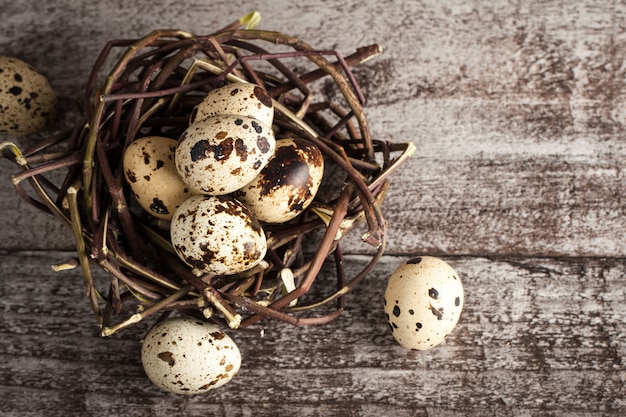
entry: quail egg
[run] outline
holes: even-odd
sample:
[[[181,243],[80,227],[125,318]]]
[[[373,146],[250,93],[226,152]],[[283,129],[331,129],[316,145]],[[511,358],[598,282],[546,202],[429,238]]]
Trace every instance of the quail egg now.
[[[245,116],[221,115],[197,121],[191,124],[181,136],[175,154],[176,167],[183,181],[196,192],[214,195],[228,194],[242,187],[254,179],[267,163],[273,154],[275,147],[275,139],[272,129],[257,119]]]
[[[42,129],[56,117],[58,98],[45,76],[24,61],[8,56],[0,56],[0,135],[25,136],[36,132]]]
[[[155,136],[148,136],[133,141],[124,152],[123,163],[125,178],[138,202],[145,211],[158,218],[166,220],[170,220],[178,207],[191,195],[189,187],[182,181],[176,169],[174,158],[177,140],[165,137]]]
[[[397,342],[402,346],[408,349],[419,350],[427,350],[441,343],[452,332],[460,317],[464,302],[463,289],[462,283],[454,269],[447,263],[439,258],[428,256],[410,258],[397,268],[391,276],[387,284],[384,301],[384,311],[393,335]]]
[[[241,354],[236,344],[230,337],[214,324],[190,317],[175,317],[157,323],[148,333],[142,343],[141,356],[142,364],[148,378],[157,386],[164,390],[178,394],[195,394],[202,393],[221,386],[230,381],[239,371],[241,364]]]
[[[264,88],[252,83],[235,82],[210,91],[198,105],[194,109],[190,118],[190,123],[210,117],[220,115],[237,115],[253,117],[268,126],[272,126],[274,114],[274,108],[272,100],[270,96]]]
[[[284,138],[276,141],[276,149],[274,155],[253,181],[243,187],[234,194],[244,203],[260,221],[271,223],[281,223],[293,219],[310,205],[316,194],[322,180],[324,169],[324,159],[322,153],[314,144],[301,138]]]
[[[242,203],[230,196],[193,195],[188,199],[176,210],[170,225],[170,236],[173,247],[180,258],[191,267],[198,276],[204,273],[220,275],[227,275],[239,273],[249,269],[261,262],[267,250],[267,243],[265,234],[259,222]]]

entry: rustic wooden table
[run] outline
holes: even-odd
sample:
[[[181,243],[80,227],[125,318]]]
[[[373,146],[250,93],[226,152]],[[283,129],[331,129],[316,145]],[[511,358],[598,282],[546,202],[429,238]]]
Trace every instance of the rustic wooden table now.
[[[300,328],[264,321],[265,337],[240,332],[233,334],[245,361],[237,377],[225,386],[202,396],[183,397],[162,393],[147,380],[140,364],[138,340],[146,329],[139,325],[104,339],[99,336],[78,271],[53,272],[49,266],[74,255],[70,232],[54,219],[23,203],[10,183],[18,168],[4,160],[0,164],[0,391],[2,416],[419,416],[619,416],[626,415],[626,172],[626,7],[621,1],[549,1],[509,2],[319,0],[301,4],[284,0],[248,3],[240,1],[194,2],[35,0],[18,2],[0,0],[0,53],[20,57],[43,71],[61,97],[64,118],[75,113],[87,74],[104,43],[110,39],[140,37],[157,28],[177,28],[204,34],[256,8],[264,15],[259,27],[293,34],[318,47],[349,54],[359,47],[379,42],[385,53],[354,69],[368,99],[366,110],[374,136],[384,140],[416,143],[417,151],[395,176],[383,208],[390,227],[386,255],[363,283],[348,295],[346,312],[329,325]],[[442,257],[455,267],[464,282],[466,303],[459,325],[441,346],[422,352],[407,351],[396,344],[388,330],[381,304],[387,276],[410,255],[427,254]],[[362,267],[368,256],[357,244],[345,248],[348,269]]]

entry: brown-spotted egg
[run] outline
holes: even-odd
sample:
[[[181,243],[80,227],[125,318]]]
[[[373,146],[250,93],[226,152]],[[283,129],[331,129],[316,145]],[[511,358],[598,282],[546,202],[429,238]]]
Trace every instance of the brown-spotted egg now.
[[[275,147],[275,138],[271,128],[258,120],[247,116],[219,115],[196,121],[191,124],[181,136],[175,154],[176,167],[183,181],[196,192],[214,195],[228,194],[242,187],[254,179],[267,163],[273,154]]]
[[[322,153],[314,144],[301,138],[284,138],[276,141],[276,147],[275,154],[254,180],[235,193],[236,197],[242,201],[260,221],[271,223],[281,223],[292,219],[308,207],[313,200],[319,188],[324,172],[324,159]]]
[[[193,268],[193,272],[199,275],[206,273],[221,275],[235,274],[249,269],[261,262],[267,250],[267,243],[265,234],[259,222],[242,203],[230,196],[193,195],[182,204],[176,211],[171,221],[170,228],[170,234],[171,242],[178,256],[187,264]]]
[[[178,317],[168,319],[156,324],[148,333],[142,343],[141,356],[142,364],[148,378],[157,386],[164,390],[178,394],[198,394],[221,386],[230,381],[239,371],[241,364],[241,354],[235,342],[219,328],[213,324],[189,317]]]
[[[272,126],[274,114],[274,108],[272,100],[266,90],[256,84],[239,82],[235,82],[210,91],[194,109],[190,117],[190,123],[210,117],[221,115],[240,115],[253,117],[268,126]]]
[[[158,218],[166,220],[170,220],[178,207],[191,195],[189,187],[182,181],[176,168],[174,158],[177,140],[165,137],[155,136],[148,136],[133,141],[124,152],[123,161],[124,174],[127,182],[130,186],[137,201],[145,211]]]
[[[410,258],[397,268],[390,277],[386,287],[384,311],[394,337],[399,344],[407,349],[420,350],[429,349],[441,343],[452,332],[460,317],[464,300],[462,283],[454,269],[447,263],[439,258],[428,256]]]
[[[0,135],[22,136],[34,133],[42,129],[53,120],[57,112],[57,97],[45,76],[24,61],[8,56],[0,56]]]

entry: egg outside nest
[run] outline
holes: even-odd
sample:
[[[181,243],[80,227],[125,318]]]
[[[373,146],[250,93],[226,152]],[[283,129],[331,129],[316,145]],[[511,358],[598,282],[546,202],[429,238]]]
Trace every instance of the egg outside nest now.
[[[392,335],[399,344],[405,348],[415,350],[426,350],[441,344],[448,335],[452,332],[460,318],[464,302],[463,285],[457,273],[448,263],[436,257],[428,256],[412,257],[399,266],[392,274],[388,281],[384,298],[384,310]]]
[[[189,395],[202,393],[219,387],[230,381],[239,371],[242,361],[240,350],[234,341],[216,325],[190,317],[178,317],[167,319],[156,324],[148,333],[142,343],[141,356],[142,365],[147,376],[155,385],[164,390],[172,393]]]
[[[58,98],[47,78],[36,69],[27,63],[14,57],[0,55],[0,136],[4,135],[18,137],[29,135],[40,131],[54,120],[58,111]]]

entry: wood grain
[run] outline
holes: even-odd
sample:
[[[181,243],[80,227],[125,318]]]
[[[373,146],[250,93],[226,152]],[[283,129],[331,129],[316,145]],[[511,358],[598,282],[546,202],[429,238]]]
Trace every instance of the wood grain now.
[[[367,112],[375,137],[386,140],[415,142],[419,150],[396,176],[385,214],[390,225],[389,252],[398,254],[419,251],[447,254],[523,254],[531,256],[619,256],[626,253],[625,241],[621,237],[626,204],[621,193],[626,181],[621,161],[626,157],[626,143],[621,129],[625,121],[624,56],[626,13],[615,2],[591,7],[585,2],[567,8],[568,21],[564,23],[559,2],[516,7],[500,1],[491,6],[406,2],[395,8],[382,1],[374,5],[334,2],[301,8],[289,5],[279,14],[267,13],[263,25],[297,35],[321,48],[335,47],[346,55],[359,46],[378,42],[384,47],[383,55],[354,70],[368,98]],[[200,21],[186,7],[176,4],[157,20],[139,4],[132,9],[138,15],[129,26],[113,27],[107,21],[121,20],[120,11],[105,12],[98,6],[82,2],[79,7],[65,7],[63,1],[51,5],[51,16],[25,39],[17,31],[17,20],[0,37],[7,52],[22,56],[46,71],[65,100],[68,110],[75,111],[84,81],[97,54],[108,39],[141,36],[180,12],[176,23],[184,29],[207,32],[228,16],[241,16],[241,5],[220,3],[220,13],[208,21]],[[28,211],[19,214],[0,247],[9,249],[30,248],[72,248],[70,241],[53,219]],[[12,210],[17,203],[8,181],[3,181],[0,210]],[[9,6],[5,15],[24,20],[44,17]],[[60,30],[53,24],[55,15],[76,23]],[[78,54],[70,69],[65,66],[67,50]],[[3,163],[0,167],[2,178],[8,178],[15,169]],[[324,8],[340,10],[340,14],[312,17]],[[359,18],[340,19],[342,9]],[[346,249],[358,253],[365,250],[357,246]],[[359,36],[341,36],[344,30]],[[44,63],[39,47],[47,51]],[[38,226],[27,227],[31,220]]]
[[[274,322],[264,322],[265,336],[231,332],[245,357],[241,371],[231,383],[205,396],[182,398],[160,392],[147,381],[140,366],[138,341],[149,326],[148,321],[105,340],[98,336],[87,301],[82,299],[81,281],[77,271],[50,273],[47,266],[72,255],[68,252],[19,252],[1,254],[1,275],[8,278],[1,291],[0,353],[4,365],[0,373],[1,387],[7,399],[0,409],[9,415],[27,415],[23,395],[28,396],[30,406],[55,406],[56,415],[91,415],[114,410],[129,415],[165,415],[170,410],[184,410],[190,415],[247,415],[289,415],[297,410],[305,415],[373,415],[391,409],[399,415],[447,415],[462,411],[476,415],[519,413],[532,415],[604,415],[626,411],[623,362],[626,358],[626,334],[623,329],[626,261],[607,259],[482,258],[470,257],[445,258],[461,273],[465,286],[466,305],[458,327],[439,348],[424,352],[411,352],[397,346],[388,330],[381,304],[387,276],[404,259],[387,255],[366,282],[350,294],[347,311],[335,322],[327,326],[300,328]],[[348,258],[348,273],[364,264],[366,257],[355,255]]]
[[[232,382],[206,396],[180,397],[162,393],[146,380],[139,359],[140,339],[151,323],[147,321],[105,340],[99,337],[78,271],[52,272],[49,265],[74,257],[71,233],[54,219],[22,203],[10,183],[16,166],[0,161],[0,363],[1,416],[169,416],[173,415],[256,416],[621,416],[626,414],[626,240],[625,161],[626,157],[626,6],[618,0],[460,2],[455,0],[391,1],[326,0],[303,3],[262,0],[253,5],[264,15],[260,27],[293,34],[322,49],[335,48],[345,56],[361,46],[380,43],[384,54],[353,69],[368,100],[366,111],[375,138],[399,142],[414,141],[417,153],[395,174],[383,208],[390,228],[386,254],[371,275],[347,297],[347,309],[337,321],[325,326],[298,328],[264,321],[265,337],[241,332],[232,334],[245,356],[241,372]],[[44,71],[61,97],[62,117],[54,129],[72,125],[79,111],[83,85],[97,55],[108,39],[141,37],[155,28],[178,28],[205,34],[250,11],[251,4],[238,1],[186,2],[48,0],[0,1],[0,53],[18,56]],[[465,284],[466,306],[458,326],[441,347],[424,352],[405,351],[395,343],[387,329],[381,302],[387,277],[406,256],[425,253],[443,257],[457,269]],[[361,267],[372,250],[354,238],[344,241],[349,271]],[[15,140],[24,147],[37,140],[38,136]],[[331,93],[321,85],[320,100]],[[323,278],[315,291],[324,292]]]

